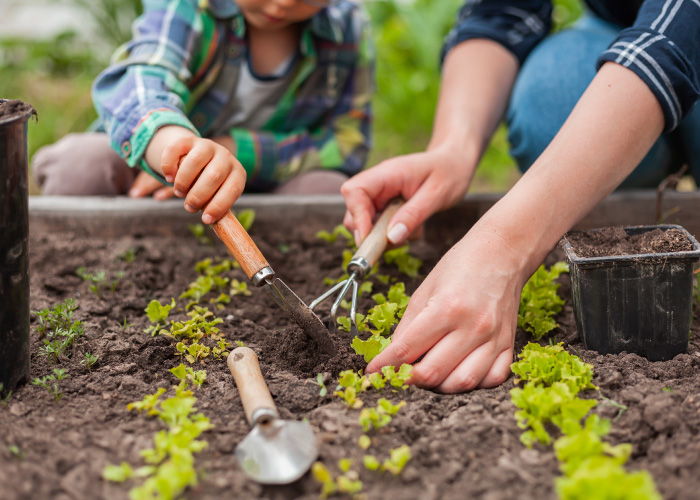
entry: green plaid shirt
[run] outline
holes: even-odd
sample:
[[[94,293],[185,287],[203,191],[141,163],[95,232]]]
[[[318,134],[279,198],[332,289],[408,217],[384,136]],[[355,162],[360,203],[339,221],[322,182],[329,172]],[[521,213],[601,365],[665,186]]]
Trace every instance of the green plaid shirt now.
[[[162,178],[150,170],[142,157],[156,130],[165,125],[180,125],[206,138],[222,132],[230,134],[236,145],[236,155],[248,174],[247,187],[259,190],[269,189],[305,171],[316,168],[333,169],[352,175],[363,169],[370,145],[371,102],[374,58],[368,23],[363,11],[353,2],[341,0],[322,10],[304,25],[298,52],[299,61],[273,115],[261,129],[225,128],[232,114],[241,65],[246,63],[248,51],[244,18],[233,0],[144,0],[144,13],[134,23],[135,38],[115,52],[112,65],[99,75],[93,85],[93,99],[100,117],[99,127],[110,135],[112,146],[132,167],[138,165],[164,182]]]

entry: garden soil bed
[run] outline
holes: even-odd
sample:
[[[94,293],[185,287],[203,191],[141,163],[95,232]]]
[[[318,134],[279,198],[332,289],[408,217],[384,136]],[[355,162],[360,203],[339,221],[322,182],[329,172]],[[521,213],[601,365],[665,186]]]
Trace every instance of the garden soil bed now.
[[[0,496],[3,500],[36,499],[125,499],[138,480],[120,484],[103,481],[100,476],[106,464],[143,464],[139,451],[152,446],[153,435],[164,426],[157,419],[126,410],[126,404],[177,382],[168,370],[181,362],[171,338],[142,333],[149,324],[144,309],[153,297],[163,302],[176,298],[196,279],[195,263],[208,257],[229,257],[223,245],[201,246],[192,238],[145,235],[108,239],[65,233],[31,235],[31,310],[51,307],[72,296],[77,300],[76,318],[85,321],[86,333],[70,357],[59,360],[70,376],[61,383],[63,398],[56,404],[45,389],[29,384],[18,389],[0,409]],[[357,439],[362,434],[356,410],[349,410],[331,395],[320,397],[315,380],[317,373],[328,372],[331,390],[341,369],[364,367],[364,361],[350,351],[348,335],[335,339],[343,348],[336,359],[326,359],[260,289],[248,297],[236,296],[217,315],[225,321],[219,326],[229,341],[240,340],[257,352],[265,377],[283,419],[309,419],[320,442],[320,459],[336,473],[338,458],[353,457],[368,499],[555,499],[553,484],[559,472],[552,448],[522,446],[509,393],[513,386],[513,376],[500,388],[447,396],[415,388],[397,393],[370,390],[360,396],[370,406],[380,397],[408,403],[388,426],[375,433],[370,451],[385,459],[389,449],[408,443],[414,456],[399,477],[363,469]],[[569,349],[593,365],[600,393],[589,391],[585,397],[608,398],[629,408],[618,415],[618,408],[602,400],[596,411],[614,420],[611,443],[631,442],[634,450],[627,468],[649,470],[665,499],[696,499],[700,490],[700,321],[694,321],[689,352],[670,361],[653,363],[634,354],[601,355],[585,350],[578,339],[569,294],[568,278],[564,275],[559,293],[568,298],[552,340],[565,340]],[[308,474],[292,486],[262,487],[246,478],[231,452],[249,431],[233,379],[224,361],[206,358],[207,381],[195,393],[200,411],[210,418],[214,428],[203,435],[210,445],[194,458],[202,480],[183,496],[190,499],[317,499],[321,487]],[[326,289],[322,278],[338,276],[343,243],[327,244],[312,235],[288,242],[283,233],[260,235],[251,231],[259,247],[287,284],[307,302]],[[74,272],[81,265],[92,271],[105,270],[110,278],[125,271],[116,290],[96,296]],[[32,377],[47,375],[55,366],[37,352],[42,344],[32,318]],[[418,241],[411,252],[424,260],[423,276],[434,266],[446,247]],[[79,361],[87,350],[100,358],[90,373]],[[405,281],[411,294],[421,279],[403,279],[392,266],[381,270]],[[139,251],[131,264],[116,257],[128,248]],[[517,332],[516,352],[527,342],[525,333]],[[564,257],[559,249],[547,258],[548,265]],[[365,312],[371,300],[363,297],[358,309]],[[242,271],[234,270],[227,275],[245,281]],[[375,285],[375,291],[386,291],[387,285]],[[9,449],[16,445],[20,456]]]

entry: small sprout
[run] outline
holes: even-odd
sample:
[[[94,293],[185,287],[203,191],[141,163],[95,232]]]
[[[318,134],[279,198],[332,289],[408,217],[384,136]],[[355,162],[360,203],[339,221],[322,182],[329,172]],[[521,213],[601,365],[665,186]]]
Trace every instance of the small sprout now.
[[[121,333],[124,334],[126,331],[126,329],[134,325],[133,323],[128,323],[126,318],[125,316],[122,323],[119,323]]]
[[[406,364],[402,364],[398,372],[397,372],[393,366],[386,366],[381,369],[383,374],[393,387],[405,389],[409,387],[404,383],[410,378],[412,369],[412,365]]]
[[[87,367],[90,372],[92,367],[97,361],[98,361],[99,357],[94,355],[89,352],[84,353],[84,358],[85,359],[81,360],[81,364],[83,364]]]
[[[229,353],[229,349],[231,344],[224,339],[220,339],[217,344],[218,345],[211,350],[216,360],[217,359],[221,359],[226,357]]]
[[[178,342],[176,345],[177,355],[183,355],[188,362],[192,364],[198,360],[202,360],[208,356],[210,352],[210,348],[195,341],[191,345],[187,345],[182,342]]]
[[[354,247],[355,245],[354,237],[347,229],[344,225],[340,224],[334,228],[332,232],[322,230],[316,233],[316,237],[325,241],[328,243],[334,243],[340,235],[346,240],[347,246]]]
[[[385,460],[382,466],[382,470],[387,470],[394,475],[399,475],[407,463],[412,457],[409,445],[403,445],[395,449],[390,450],[390,459]]]
[[[241,225],[247,233],[251,228],[255,219],[255,211],[251,209],[246,209],[240,211],[236,216]]]
[[[337,480],[337,485],[339,493],[346,493],[352,495],[359,493],[362,489],[363,484],[358,478],[357,472],[350,471],[344,475],[339,476]]]
[[[321,397],[325,397],[326,396],[328,391],[325,385],[323,373],[318,373],[320,374],[317,374],[316,382],[315,382],[320,388],[319,396]]]
[[[357,398],[357,390],[353,387],[347,387],[345,390],[335,391],[334,394],[342,399],[348,407],[354,409],[360,409],[363,405],[363,401]]]
[[[126,273],[124,271],[121,271],[117,272],[116,278],[111,282],[110,291],[113,292],[115,291],[121,279]]]
[[[564,262],[558,262],[551,267],[550,271],[546,271],[545,266],[541,265],[524,286],[521,295],[517,321],[517,326],[531,333],[536,341],[559,326],[553,318],[562,310],[565,301],[556,293],[560,285],[554,281],[563,273],[568,272],[568,265]]]
[[[196,224],[188,224],[188,228],[194,236],[199,244],[205,246],[209,246],[213,244],[211,239],[206,234],[205,226],[200,223]]]
[[[67,377],[64,369],[53,369],[53,373],[40,378],[36,378],[31,381],[32,384],[42,387],[49,391],[53,398],[55,403],[58,403],[62,396],[62,392],[60,392],[59,381]]]
[[[159,388],[157,392],[153,394],[145,396],[143,400],[135,402],[129,403],[127,406],[127,411],[136,410],[139,412],[147,412],[148,416],[157,415],[161,412],[157,407],[160,401],[159,400],[160,396],[166,392],[166,388]]]
[[[409,245],[404,245],[406,246],[386,251],[384,254],[384,261],[388,264],[395,264],[400,272],[411,278],[416,278],[423,262],[419,259],[410,255],[409,250]]]
[[[378,429],[390,423],[393,418],[380,409],[378,408],[365,408],[360,412],[359,421],[365,433],[372,429]]]
[[[245,346],[244,342],[239,340],[235,340],[234,343],[239,347],[245,347]]]
[[[338,466],[341,471],[341,472],[345,473],[349,471],[352,465],[352,460],[348,458],[343,458],[338,461]]]
[[[24,460],[25,456],[25,453],[19,449],[20,448],[15,445],[9,445],[7,448],[11,455],[16,459],[20,461]]]
[[[72,321],[73,311],[78,307],[73,299],[66,299],[64,303],[56,305],[53,309],[47,309],[32,312],[39,318],[39,327],[37,328],[44,344],[39,350],[39,354],[49,357],[50,359],[57,363],[60,355],[66,355],[67,351],[74,346],[77,339],[84,335],[84,324],[80,321]]]
[[[12,391],[8,391],[6,395],[4,396],[2,395],[4,388],[4,384],[0,382],[0,404],[5,405],[7,405],[10,398],[12,394]]]
[[[76,274],[82,279],[90,283],[89,290],[95,294],[96,296],[100,297],[100,293],[106,279],[106,273],[104,270],[98,271],[94,274],[88,272],[86,268],[81,266],[76,270]]]
[[[251,296],[252,292],[248,288],[248,284],[245,282],[241,282],[237,279],[233,279],[231,283],[230,293],[234,296],[238,295],[247,296]]]
[[[381,373],[375,372],[368,376],[370,383],[376,390],[382,389],[386,384],[386,380]]]
[[[132,467],[126,462],[122,462],[119,466],[113,465],[107,465],[104,470],[102,474],[103,479],[114,482],[123,482],[131,478],[134,474]]]
[[[323,463],[317,461],[312,466],[311,471],[315,480],[321,484],[322,488],[320,496],[321,499],[325,499],[336,492],[337,488],[334,479],[330,472]]]
[[[137,249],[133,248],[130,248],[119,254],[118,253],[118,258],[122,260],[127,263],[131,263],[135,260],[137,253]]]
[[[668,387],[663,387],[662,390],[664,392],[672,393],[675,391],[672,388]]]
[[[358,445],[361,449],[366,450],[371,446],[371,439],[368,435],[364,434],[363,433],[358,440]]]
[[[290,247],[288,244],[282,243],[278,245],[278,249],[282,254],[286,254],[290,251]]]
[[[202,370],[195,371],[193,368],[185,366],[184,364],[181,364],[173,368],[169,371],[181,381],[181,385],[184,390],[187,387],[188,383],[192,383],[198,390],[206,379],[206,371]]]
[[[375,456],[371,455],[365,455],[363,458],[364,466],[369,470],[377,470],[379,469],[381,465],[380,463]]]

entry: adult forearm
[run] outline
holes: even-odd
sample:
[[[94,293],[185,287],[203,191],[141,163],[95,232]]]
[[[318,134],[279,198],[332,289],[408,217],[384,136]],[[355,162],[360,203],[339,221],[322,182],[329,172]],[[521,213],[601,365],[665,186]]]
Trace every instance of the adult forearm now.
[[[626,68],[613,63],[607,63],[600,70],[559,132],[546,150],[510,192],[481,219],[474,229],[490,231],[507,242],[515,251],[523,279],[527,278],[564,233],[625,179],[640,162],[663,130],[663,114],[657,99],[640,78]]]
[[[440,93],[429,150],[446,146],[460,152],[466,150],[480,158],[505,111],[510,93],[518,71],[518,62],[513,54],[496,42],[484,39],[472,39],[458,45],[448,53],[443,67]]]

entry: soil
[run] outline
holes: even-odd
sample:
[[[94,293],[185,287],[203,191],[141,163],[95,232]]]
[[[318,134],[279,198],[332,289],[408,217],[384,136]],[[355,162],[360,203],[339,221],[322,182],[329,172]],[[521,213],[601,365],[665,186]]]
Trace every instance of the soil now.
[[[641,233],[631,234],[621,227],[611,227],[602,229],[589,231],[577,231],[568,233],[566,237],[576,255],[583,258],[630,255],[667,253],[689,251],[693,251],[693,245],[688,239],[686,233],[682,230],[673,228],[665,230],[659,228]]]
[[[119,484],[100,479],[106,464],[143,464],[139,451],[152,446],[154,434],[164,427],[157,419],[125,410],[128,403],[176,383],[168,370],[180,363],[172,339],[142,333],[149,323],[143,309],[153,297],[163,302],[176,297],[196,278],[195,263],[205,258],[228,256],[223,245],[201,246],[192,239],[147,235],[109,239],[65,233],[30,235],[32,311],[52,306],[72,296],[79,304],[75,316],[86,324],[86,333],[69,357],[61,358],[59,364],[70,376],[61,382],[64,397],[56,404],[46,390],[34,385],[21,386],[0,409],[0,496],[3,500],[36,499],[125,499],[137,480]],[[552,448],[536,446],[529,450],[521,444],[509,392],[513,387],[513,377],[500,387],[457,395],[444,395],[416,388],[394,393],[389,389],[361,393],[366,406],[375,405],[379,397],[408,402],[388,426],[373,434],[370,451],[383,460],[390,449],[408,443],[414,456],[399,477],[366,470],[361,466],[363,452],[356,443],[361,433],[357,410],[349,410],[331,395],[320,397],[315,375],[323,372],[331,391],[340,370],[366,366],[363,360],[351,352],[349,334],[341,332],[334,337],[341,354],[329,360],[259,288],[248,297],[237,296],[216,314],[225,321],[220,327],[229,341],[240,340],[257,352],[264,376],[283,419],[309,420],[320,443],[320,459],[337,473],[337,459],[353,457],[368,499],[554,499],[553,480],[560,474]],[[665,499],[695,499],[700,488],[700,344],[700,321],[693,325],[689,351],[669,361],[653,363],[634,354],[602,355],[584,349],[577,337],[567,276],[563,274],[560,292],[567,300],[552,341],[567,340],[568,348],[593,365],[600,391],[587,394],[601,401],[595,411],[614,420],[611,443],[631,442],[634,450],[627,467],[649,470]],[[209,418],[215,427],[203,435],[210,445],[194,458],[202,479],[183,496],[190,499],[317,499],[321,487],[308,475],[292,485],[272,487],[256,485],[244,475],[232,452],[249,430],[233,379],[225,361],[206,358],[207,381],[196,393],[198,409]],[[329,245],[313,238],[287,242],[283,233],[258,235],[253,227],[252,236],[281,278],[307,303],[326,289],[322,278],[339,276],[342,242]],[[91,293],[74,271],[82,265],[92,271],[105,270],[110,278],[125,272],[114,292]],[[42,343],[32,319],[31,377],[47,375],[55,366],[37,352]],[[418,241],[411,251],[425,261],[422,272],[427,274],[447,248]],[[90,372],[79,361],[88,350],[100,359]],[[127,249],[137,249],[136,259],[129,264],[116,257]],[[402,279],[412,294],[422,279]],[[516,352],[528,341],[525,333],[517,331]],[[559,248],[545,261],[549,265],[564,258]],[[357,309],[363,313],[372,302],[364,296]],[[245,281],[243,271],[232,270],[227,276]],[[392,265],[380,271],[400,277]],[[602,396],[627,407],[623,412]],[[375,284],[375,291],[386,291],[388,286]],[[19,456],[10,452],[12,445],[20,450]]]
[[[0,118],[6,118],[8,119],[17,116],[22,116],[30,114],[37,118],[37,114],[34,108],[30,105],[20,100],[10,100],[0,99]]]

